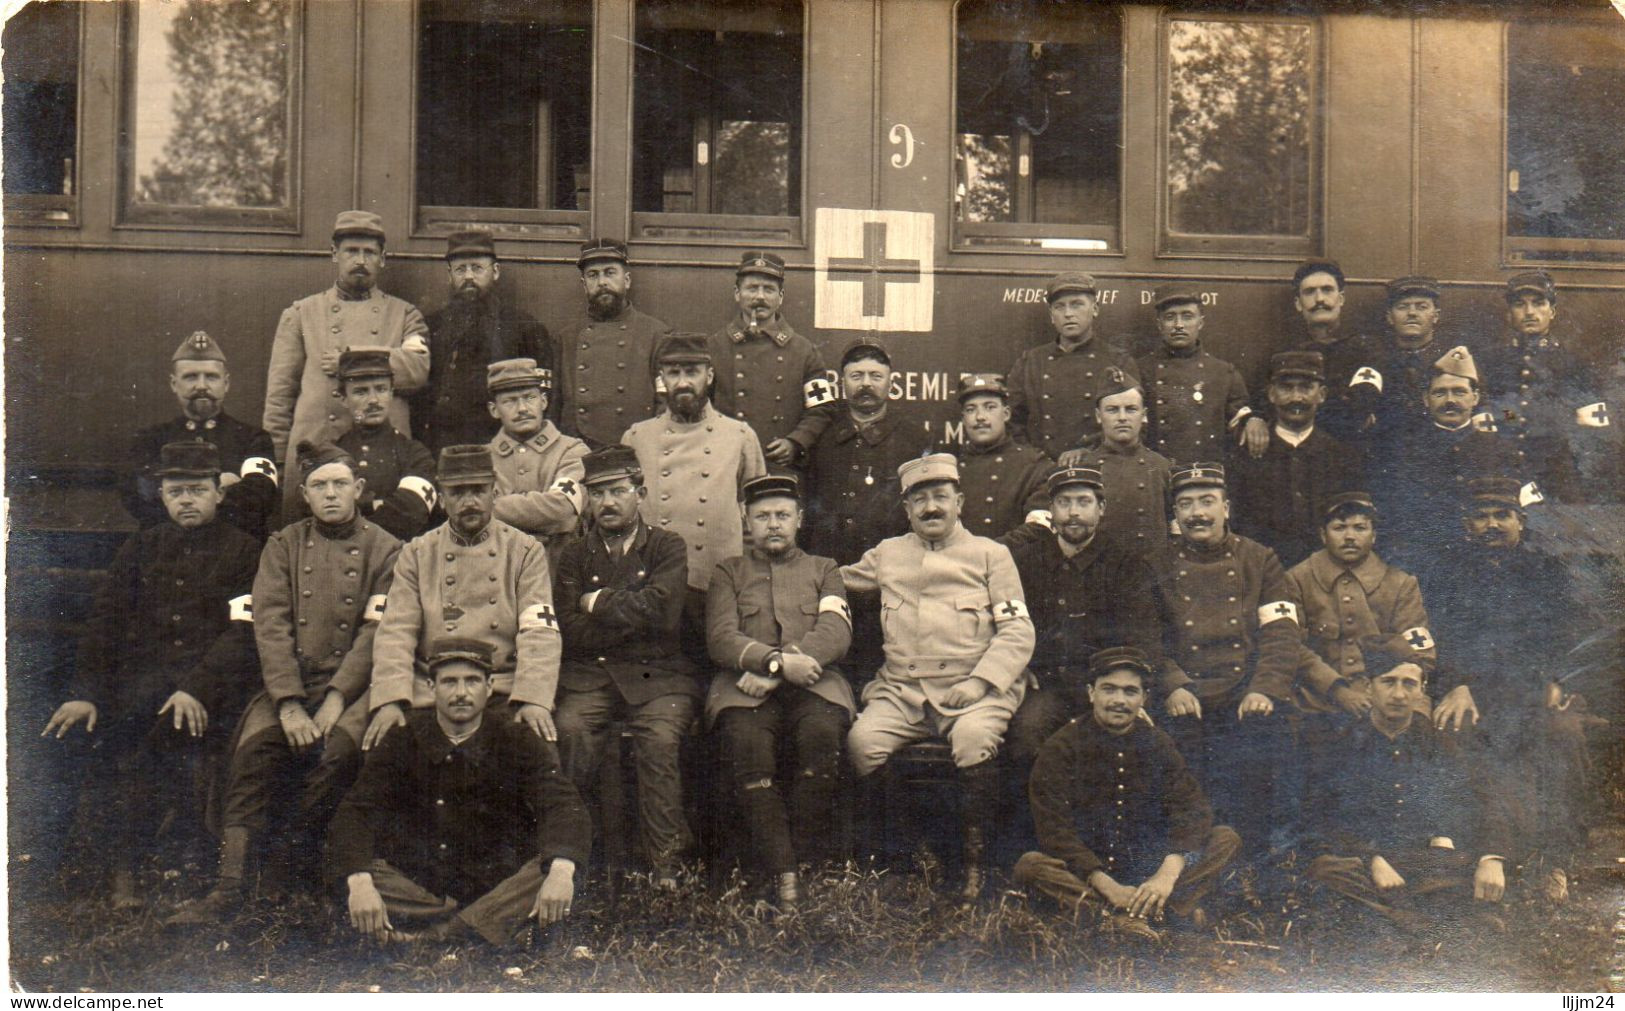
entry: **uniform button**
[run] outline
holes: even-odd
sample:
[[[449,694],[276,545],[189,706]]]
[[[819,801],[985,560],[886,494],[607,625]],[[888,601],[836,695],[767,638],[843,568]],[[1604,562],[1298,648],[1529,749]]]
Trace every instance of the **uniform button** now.
[[[498,601],[496,597],[489,598],[489,603],[494,606]]]
[[[307,589],[302,592],[302,596],[307,598],[312,595],[312,591]]]
[[[342,621],[337,623],[340,630],[346,631],[350,628],[348,622]]]
[[[170,621],[177,622],[181,621],[181,616],[178,614],[173,614]]]
[[[297,623],[302,626],[308,624],[308,620],[302,617],[298,619]]]
[[[343,599],[346,604],[354,604],[354,598],[347,596]]]
[[[448,552],[445,557],[446,562],[451,562],[455,560],[455,554]]]
[[[444,806],[444,799],[437,798],[435,802],[437,806]]]
[[[456,581],[456,577],[448,575],[445,579],[446,585],[454,585]]]
[[[173,645],[176,647],[180,647],[184,646],[184,641],[180,639],[173,640]]]
[[[702,527],[705,525],[705,520],[702,518],[696,520],[696,525]]]
[[[303,572],[308,574],[308,573],[312,572],[312,567],[310,566],[303,567]]]

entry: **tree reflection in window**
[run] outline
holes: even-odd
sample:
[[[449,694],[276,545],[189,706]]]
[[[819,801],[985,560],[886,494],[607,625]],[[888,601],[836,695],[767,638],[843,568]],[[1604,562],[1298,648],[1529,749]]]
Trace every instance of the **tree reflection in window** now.
[[[1188,234],[1307,236],[1311,220],[1311,142],[1313,134],[1313,29],[1307,24],[1212,20],[1173,20],[1168,27],[1168,224],[1170,231]]]
[[[131,3],[134,47],[127,135],[130,143],[128,192],[131,204],[175,207],[280,209],[291,207],[290,102],[294,0],[186,0],[180,3]]]

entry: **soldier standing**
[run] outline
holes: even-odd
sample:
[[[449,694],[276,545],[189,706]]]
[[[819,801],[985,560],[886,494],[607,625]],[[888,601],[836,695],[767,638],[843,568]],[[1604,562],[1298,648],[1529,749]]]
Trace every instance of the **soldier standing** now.
[[[636,309],[629,301],[632,281],[625,242],[610,238],[596,238],[582,244],[577,262],[586,298],[586,321],[578,326],[573,339],[562,343],[560,383],[560,425],[564,430],[583,439],[591,447],[616,444],[629,425],[655,415],[661,402],[657,390],[658,371],[654,358],[657,343],[672,330],[669,325]]]
[[[1154,293],[1153,309],[1162,344],[1156,352],[1136,362],[1148,396],[1149,419],[1145,440],[1150,448],[1176,463],[1204,459],[1223,459],[1229,448],[1227,433],[1233,433],[1238,444],[1245,444],[1250,433],[1254,440],[1268,439],[1264,420],[1253,416],[1245,383],[1235,366],[1203,350],[1200,336],[1205,323],[1200,293],[1183,283],[1164,285]]]
[[[1379,371],[1385,357],[1378,342],[1344,328],[1345,277],[1339,265],[1332,260],[1309,260],[1297,266],[1292,279],[1293,302],[1306,333],[1289,349],[1322,353],[1328,396],[1320,418],[1330,434],[1344,443],[1355,443],[1370,438],[1377,424],[1386,377]],[[1264,451],[1263,443],[1248,448],[1256,455]]]
[[[335,444],[353,458],[358,475],[365,479],[358,502],[359,512],[400,540],[409,540],[426,530],[438,499],[433,485],[434,461],[427,448],[394,428],[388,412],[393,400],[393,378],[388,353],[381,350],[360,350],[341,353],[338,369],[339,396],[352,419],[352,427]]]
[[[971,533],[996,539],[1038,515],[1047,503],[1045,480],[1055,464],[1042,450],[1012,440],[1008,432],[1009,391],[1002,377],[990,374],[976,374],[963,377],[958,394],[966,443],[957,449],[961,489],[967,502],[960,520]]]
[[[1164,545],[1169,532],[1168,494],[1172,465],[1167,458],[1143,445],[1142,435],[1146,417],[1143,391],[1137,379],[1120,369],[1110,369],[1105,383],[1100,389],[1094,413],[1103,435],[1096,446],[1071,450],[1061,456],[1061,466],[1080,466],[1101,472],[1105,495],[1113,505],[1102,521],[1101,532],[1130,550],[1148,554]]]
[[[565,537],[577,531],[585,498],[580,484],[587,447],[581,440],[562,434],[546,416],[552,389],[552,373],[527,357],[492,363],[488,373],[489,413],[499,421],[502,429],[490,443],[496,475],[495,518],[542,539],[549,548],[549,559],[554,559]]]

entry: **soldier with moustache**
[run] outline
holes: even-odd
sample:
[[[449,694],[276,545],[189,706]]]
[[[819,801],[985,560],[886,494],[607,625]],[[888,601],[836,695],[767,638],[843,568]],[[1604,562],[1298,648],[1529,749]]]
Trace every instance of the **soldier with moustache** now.
[[[552,390],[552,372],[526,357],[490,364],[487,381],[489,414],[500,422],[500,431],[490,444],[496,475],[495,518],[541,539],[548,546],[550,559],[556,558],[563,541],[577,530],[586,498],[580,484],[587,447],[580,439],[562,434],[546,415]]]
[[[1273,354],[1267,395],[1274,416],[1268,444],[1262,456],[1236,451],[1228,462],[1236,532],[1274,550],[1284,565],[1295,565],[1315,552],[1321,545],[1322,507],[1331,496],[1360,488],[1364,481],[1362,450],[1337,440],[1316,422],[1327,395],[1323,356],[1316,351],[1290,351]]]
[[[388,352],[397,395],[420,389],[428,379],[430,359],[426,324],[416,307],[377,289],[378,278],[385,264],[385,235],[379,215],[354,209],[338,214],[332,233],[332,258],[337,276],[332,288],[296,301],[280,317],[271,348],[262,421],[287,472],[296,470],[294,454],[300,442],[334,443],[349,428],[350,418],[336,401],[338,361],[344,349],[379,348]],[[390,423],[400,432],[410,435],[407,401],[397,398],[389,408]],[[300,500],[295,486],[284,488],[283,515],[294,515]]]
[[[427,447],[397,430],[388,416],[393,399],[393,376],[388,353],[378,349],[342,352],[338,367],[339,396],[353,423],[335,445],[353,459],[358,476],[364,479],[357,505],[359,513],[400,540],[408,540],[425,531],[438,500],[433,484],[434,461]]]
[[[1172,505],[1178,532],[1154,561],[1160,594],[1166,606],[1163,727],[1177,743],[1222,820],[1236,827],[1249,847],[1267,852],[1271,829],[1286,831],[1292,827],[1291,794],[1276,789],[1276,770],[1291,767],[1294,751],[1286,723],[1295,678],[1303,656],[1300,608],[1275,552],[1231,531],[1225,469],[1216,463],[1195,463],[1176,469],[1172,479]]]
[[[1055,463],[1041,450],[1013,440],[1009,433],[1009,390],[1001,376],[986,373],[963,376],[958,393],[964,442],[955,453],[959,462],[960,486],[966,501],[961,521],[968,531],[996,540],[1031,519],[1038,519],[1048,501],[1045,482]]]
[[[1129,550],[1147,555],[1161,548],[1169,535],[1168,495],[1172,464],[1167,458],[1145,446],[1142,439],[1146,417],[1144,391],[1137,379],[1125,371],[1110,368],[1093,413],[1102,433],[1097,445],[1073,449],[1062,454],[1059,462],[1062,467],[1083,467],[1101,472],[1104,494],[1113,504],[1101,522],[1101,533]]]
[[[631,306],[632,276],[629,269],[627,245],[621,240],[601,237],[582,243],[577,262],[586,299],[586,321],[576,327],[573,338],[560,344],[560,427],[594,447],[617,444],[629,425],[657,414],[662,401],[657,390],[659,372],[655,362],[656,345],[671,332],[671,326]]]
[[[111,900],[115,910],[140,907],[134,872],[151,849],[164,812],[174,805],[183,825],[202,814],[191,810],[203,757],[221,752],[255,684],[251,592],[260,551],[258,541],[216,517],[222,498],[220,452],[208,442],[189,441],[164,445],[154,471],[170,520],[132,535],[116,552],[87,622],[66,700],[55,710],[41,735],[67,740],[68,756],[91,790],[81,810],[101,812],[92,846],[112,863]],[[85,734],[69,735],[81,723]]]
[[[456,232],[448,236],[445,256],[449,286],[448,304],[426,318],[432,353],[427,384],[413,397],[411,407],[417,436],[432,453],[447,445],[480,443],[489,440],[496,426],[486,412],[481,411],[487,369],[495,361],[526,357],[555,368],[556,352],[547,327],[503,297],[498,288],[502,270],[490,231],[475,229]],[[557,421],[556,409],[548,416]]]
[[[183,906],[165,922],[170,926],[202,925],[226,919],[240,907],[248,868],[270,829],[289,838],[294,880],[317,884],[320,851],[329,819],[360,766],[359,740],[365,728],[374,641],[401,544],[390,532],[361,515],[367,476],[343,448],[299,446],[300,493],[311,515],[275,533],[262,553],[253,586],[254,633],[264,688],[250,702],[237,729],[223,819],[223,836],[216,883],[206,897]],[[297,810],[289,813],[272,802],[297,786]]]
[[[794,331],[782,313],[785,273],[783,258],[768,251],[746,251],[737,269],[734,296],[738,312],[713,339],[712,353],[716,370],[712,401],[721,414],[748,423],[760,437],[767,463],[779,469],[804,466],[806,455],[836,416],[834,375],[826,368],[821,352],[807,339]]]
[[[1092,275],[1069,271],[1052,277],[1046,288],[1050,322],[1057,340],[1023,352],[1006,373],[1013,436],[1056,458],[1072,447],[1092,443],[1100,432],[1100,423],[1091,412],[1101,395],[1113,367],[1138,381],[1138,367],[1132,358],[1116,350],[1094,332],[1098,311],[1098,288]]]
[[[437,472],[438,492],[448,517],[446,522],[409,542],[401,550],[373,646],[373,666],[369,705],[372,716],[362,741],[363,751],[376,747],[393,728],[405,725],[409,709],[427,707],[433,700],[425,672],[434,639],[449,637],[474,638],[492,647],[493,691],[502,699],[492,707],[492,717],[514,720],[548,743],[558,740],[553,719],[561,644],[545,548],[534,538],[494,517],[495,473],[488,445],[449,446],[441,451]]]
[[[755,858],[773,878],[780,911],[791,909],[800,898],[797,866],[833,857],[830,834],[843,738],[855,711],[852,690],[837,666],[851,642],[851,621],[842,576],[835,561],[806,554],[795,543],[801,520],[799,483],[791,476],[766,476],[747,483],[741,495],[752,542],[745,554],[721,562],[709,588],[707,605],[709,657],[717,667],[706,702],[707,723],[717,730]],[[787,785],[776,781],[780,749],[791,751],[795,772]]]
[[[1380,370],[1386,356],[1377,340],[1349,331],[1343,320],[1345,277],[1339,265],[1333,260],[1309,260],[1297,266],[1292,279],[1293,304],[1302,321],[1303,334],[1291,344],[1290,350],[1319,352],[1323,357],[1328,399],[1321,412],[1321,423],[1330,435],[1348,444],[1359,444],[1374,437],[1382,407],[1382,397],[1387,379]],[[1247,447],[1253,455],[1261,454],[1265,448],[1263,442]]]
[[[585,796],[604,757],[612,720],[622,718],[634,736],[639,831],[644,851],[661,887],[676,888],[678,864],[692,841],[682,802],[681,743],[693,722],[701,692],[701,667],[675,645],[689,594],[689,553],[681,535],[646,521],[639,511],[648,494],[638,455],[629,446],[615,445],[596,449],[583,460],[586,507],[591,521],[581,535],[563,545],[553,583],[564,639],[557,717],[564,770]]]
[[[938,737],[948,739],[960,786],[965,876],[962,898],[974,902],[983,888],[988,843],[996,825],[999,802],[999,753],[1009,721],[1025,697],[1035,636],[1017,572],[1007,547],[969,532],[958,522],[963,503],[956,460],[948,454],[934,454],[902,464],[898,476],[911,527],[910,533],[885,540],[841,571],[848,591],[879,591],[885,654],[883,666],[862,692],[863,707],[848,735],[848,754],[858,777],[859,811],[872,816],[879,802],[880,776],[892,754],[914,741]]]
[[[1215,825],[1210,804],[1170,737],[1143,717],[1156,666],[1150,655],[1124,645],[1095,652],[1087,666],[1088,713],[1063,727],[1043,745],[1033,770],[1030,793],[1039,847],[1024,854],[1015,866],[1015,881],[1053,899],[1071,913],[1100,900],[1112,911],[1108,923],[1125,934],[1161,939],[1149,921],[1162,920],[1165,910],[1200,926],[1198,905],[1242,847],[1240,839],[1229,826]]]
[[[1145,386],[1150,410],[1145,440],[1150,448],[1175,462],[1224,458],[1232,442],[1241,445],[1268,440],[1267,427],[1262,419],[1254,416],[1244,380],[1234,365],[1202,349],[1201,335],[1205,322],[1199,291],[1183,283],[1171,283],[1156,289],[1152,305],[1162,344],[1156,352],[1136,362]]]
[[[1526,458],[1538,466],[1535,476],[1543,490],[1560,502],[1608,501],[1619,497],[1606,491],[1616,487],[1621,450],[1610,405],[1594,370],[1572,353],[1576,342],[1556,329],[1558,297],[1553,280],[1544,270],[1520,272],[1508,279],[1505,293],[1507,333],[1482,355],[1486,403],[1502,431],[1517,441]]]
[[[231,385],[225,354],[214,339],[201,329],[182,341],[171,356],[169,385],[181,408],[180,416],[138,432],[132,441],[128,459],[135,464],[121,490],[124,507],[143,530],[170,520],[160,494],[158,477],[143,470],[158,460],[163,445],[184,441],[204,442],[217,447],[223,468],[219,478],[224,497],[219,510],[220,518],[261,541],[274,529],[280,509],[279,474],[270,435],[228,414],[222,405]]]

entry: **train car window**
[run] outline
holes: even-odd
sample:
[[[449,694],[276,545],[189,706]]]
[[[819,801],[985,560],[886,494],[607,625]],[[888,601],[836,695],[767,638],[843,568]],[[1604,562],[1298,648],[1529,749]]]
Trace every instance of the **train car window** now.
[[[297,0],[240,0],[230,3],[190,0],[174,3],[128,2],[123,5],[120,224],[277,231],[298,229],[298,114],[303,5]]]
[[[586,232],[591,198],[592,0],[425,0],[419,5],[415,175],[418,231],[438,235],[463,227],[484,226],[512,236],[577,237]]]
[[[1620,109],[1625,107],[1625,23],[1613,16],[1599,21],[1543,22],[1509,22],[1506,31],[1506,231],[1509,259],[1526,261],[1618,261],[1625,256],[1625,135],[1620,129]]]
[[[639,0],[636,7],[632,170],[634,231],[643,238],[740,239],[793,242],[800,236],[804,75],[804,12],[801,0]]]
[[[0,136],[3,154],[3,188],[6,224],[73,225],[77,218],[76,182],[81,2],[36,2],[21,7],[6,24],[0,42],[4,50],[2,62],[4,123]]]
[[[1312,251],[1317,235],[1318,35],[1313,21],[1205,16],[1169,17],[1163,24],[1164,79],[1162,150],[1164,194],[1158,252],[1298,256]]]
[[[961,248],[1115,249],[1119,247],[1123,105],[1123,35],[1121,10],[1116,4],[1070,5],[1044,0],[961,0],[956,10],[955,110],[955,244]]]

